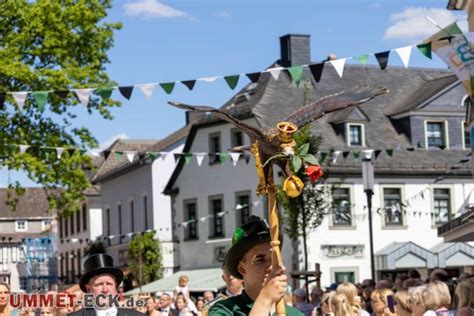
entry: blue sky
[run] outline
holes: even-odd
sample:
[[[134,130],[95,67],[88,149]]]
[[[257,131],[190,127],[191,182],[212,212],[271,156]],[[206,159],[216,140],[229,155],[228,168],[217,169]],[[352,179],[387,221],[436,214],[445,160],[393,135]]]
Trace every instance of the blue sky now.
[[[111,63],[106,67],[110,77],[121,85],[132,85],[142,83],[177,81],[212,76],[229,75],[263,70],[279,58],[279,37],[289,33],[311,34],[311,55],[313,62],[324,59],[331,53],[340,58],[379,52],[417,43],[437,30],[425,18],[426,14],[443,26],[457,19],[465,30],[466,13],[445,10],[448,0],[333,0],[329,1],[267,0],[218,1],[214,0],[122,0],[115,2],[107,20],[123,22],[123,29],[115,33],[115,46],[109,52]],[[134,91],[130,102],[115,92],[112,97],[122,101],[122,107],[113,110],[114,120],[108,122],[97,115],[89,115],[79,107],[77,125],[88,127],[103,147],[118,137],[127,138],[160,139],[184,125],[184,112],[166,105],[167,101],[172,100],[195,104],[205,104],[218,107],[249,81],[242,77],[235,90],[230,90],[222,79],[211,83],[198,82],[192,92],[178,83],[171,95],[167,95],[159,88],[155,88],[151,99],[145,99],[140,91]],[[414,50],[409,66],[434,67],[445,67],[436,56],[430,61]],[[389,65],[402,65],[396,53],[391,53]],[[8,178],[8,173],[3,169],[0,175],[0,185],[4,186]],[[16,174],[10,174],[11,179],[18,178]],[[368,63],[376,63],[372,56]]]

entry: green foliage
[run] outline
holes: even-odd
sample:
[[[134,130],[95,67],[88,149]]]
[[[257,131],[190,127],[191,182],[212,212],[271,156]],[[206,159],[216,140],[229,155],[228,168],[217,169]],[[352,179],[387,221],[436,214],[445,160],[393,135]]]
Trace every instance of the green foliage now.
[[[149,283],[162,277],[162,256],[159,241],[154,238],[154,232],[148,232],[144,234],[136,236],[130,241],[128,251],[128,256],[131,261],[131,270],[135,279],[139,280],[141,284]],[[140,271],[141,269],[142,279],[140,276]]]
[[[59,0],[55,1],[45,0],[32,1],[22,0],[9,0],[0,2],[0,93],[15,91],[57,91],[88,87],[110,87],[116,85],[105,72],[105,65],[110,62],[106,53],[113,45],[113,31],[121,28],[121,23],[107,23],[103,21],[111,7],[111,0]],[[72,92],[65,98],[49,92],[47,105],[42,104],[45,95],[30,95],[25,104],[23,110],[18,110],[12,97],[8,93],[4,108],[0,109],[0,155],[3,159],[2,164],[11,169],[25,171],[29,178],[48,189],[61,189],[61,193],[49,195],[50,208],[69,214],[79,209],[84,190],[90,186],[85,170],[92,168],[90,157],[76,153],[64,154],[59,160],[53,152],[40,150],[38,146],[89,148],[97,146],[97,142],[86,127],[73,126],[75,116],[70,110],[79,104]],[[112,119],[109,107],[120,106],[120,102],[93,96],[87,109],[89,113],[97,112],[106,119]],[[33,146],[24,154],[20,154],[18,150],[6,144],[27,144]],[[19,183],[13,183],[10,187],[17,187]]]

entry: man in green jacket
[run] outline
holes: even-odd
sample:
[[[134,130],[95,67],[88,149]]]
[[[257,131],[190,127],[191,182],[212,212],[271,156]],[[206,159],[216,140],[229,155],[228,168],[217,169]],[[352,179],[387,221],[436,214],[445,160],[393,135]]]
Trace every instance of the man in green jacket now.
[[[213,305],[209,311],[209,316],[247,315],[256,316],[269,315],[272,313],[275,303],[283,297],[287,286],[287,277],[285,274],[285,267],[282,266],[276,269],[272,269],[271,263],[272,251],[270,245],[270,233],[268,225],[265,221],[256,216],[251,216],[250,220],[234,231],[232,241],[232,245],[225,257],[225,264],[230,274],[239,279],[244,280],[244,291],[239,295],[218,302]],[[289,306],[286,306],[286,315],[304,316],[301,312]]]

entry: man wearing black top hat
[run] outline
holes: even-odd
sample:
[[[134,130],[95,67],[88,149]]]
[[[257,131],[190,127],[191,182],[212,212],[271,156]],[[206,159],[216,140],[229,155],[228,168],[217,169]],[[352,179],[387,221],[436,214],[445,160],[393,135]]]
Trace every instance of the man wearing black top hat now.
[[[272,253],[270,245],[271,238],[268,224],[263,220],[256,216],[251,216],[249,221],[235,230],[232,239],[232,245],[225,257],[225,265],[230,274],[235,277],[244,281],[244,289],[241,294],[215,303],[209,310],[209,316],[248,315],[254,315],[261,316],[270,314],[275,303],[283,297],[287,286],[287,278],[284,267],[280,267],[276,269],[272,269],[271,262]],[[286,315],[304,316],[301,312],[289,306],[286,306]]]
[[[111,295],[117,295],[117,289],[123,279],[123,273],[120,269],[113,267],[113,260],[111,256],[104,254],[91,255],[85,262],[84,267],[85,272],[79,281],[80,288],[83,292],[96,295],[100,294]],[[84,308],[78,311],[67,314],[71,316],[142,316],[146,315],[132,309],[122,308],[114,306],[110,307],[108,306],[103,309],[99,309],[98,307],[90,308]]]

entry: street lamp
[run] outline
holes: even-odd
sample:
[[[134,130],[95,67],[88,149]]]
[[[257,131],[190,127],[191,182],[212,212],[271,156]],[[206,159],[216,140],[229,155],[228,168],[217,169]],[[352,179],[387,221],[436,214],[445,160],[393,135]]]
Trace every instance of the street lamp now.
[[[369,226],[369,237],[370,249],[371,271],[371,277],[375,282],[375,265],[374,260],[373,241],[372,218],[372,199],[374,184],[374,171],[372,159],[369,154],[369,157],[364,157],[362,160],[362,174],[364,191],[367,197],[368,214]]]

